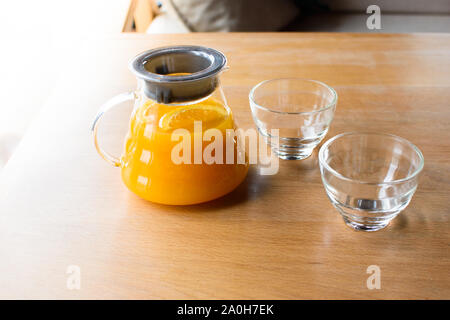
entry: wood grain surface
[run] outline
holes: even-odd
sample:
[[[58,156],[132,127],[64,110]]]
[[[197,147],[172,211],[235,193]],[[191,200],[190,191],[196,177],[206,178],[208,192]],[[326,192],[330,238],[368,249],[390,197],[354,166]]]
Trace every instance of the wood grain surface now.
[[[213,34],[156,35],[119,35],[88,40],[63,67],[59,84],[0,176],[0,298],[51,298],[74,299],[139,298],[312,299],[413,299],[450,299],[449,267],[450,159],[450,34],[406,34],[400,35],[283,33]],[[153,204],[139,199],[122,185],[119,170],[110,166],[100,158],[93,147],[89,127],[100,105],[115,94],[135,89],[136,81],[127,68],[128,60],[141,51],[160,46],[176,44],[200,44],[220,49],[228,56],[230,69],[223,76],[224,89],[239,125],[245,128],[253,126],[248,101],[249,89],[262,80],[281,77],[301,77],[321,80],[335,88],[339,96],[335,118],[326,139],[346,131],[379,131],[399,135],[416,144],[424,153],[425,165],[418,189],[410,205],[384,230],[373,233],[356,232],[346,226],[327,198],[320,179],[316,150],[312,157],[303,161],[281,161],[278,175],[261,177],[253,166],[246,181],[232,193],[218,200],[200,205],[176,207]],[[120,154],[131,107],[126,106],[108,115],[102,125],[102,144],[112,153]],[[369,265],[378,265],[381,271],[381,289],[369,290],[366,285]],[[66,272],[69,265],[80,266],[81,290],[69,290],[66,285],[69,276]]]

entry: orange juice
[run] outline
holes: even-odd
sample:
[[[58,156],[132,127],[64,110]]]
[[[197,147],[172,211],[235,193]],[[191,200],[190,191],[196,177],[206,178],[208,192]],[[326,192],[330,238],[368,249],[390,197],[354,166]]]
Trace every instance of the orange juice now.
[[[229,164],[225,162],[226,129],[235,129],[232,113],[230,109],[214,98],[209,98],[193,105],[181,106],[173,106],[161,104],[149,100],[136,109],[131,119],[129,132],[125,144],[125,151],[122,157],[122,178],[127,187],[142,198],[157,203],[177,205],[195,204],[215,199],[228,193],[238,186],[245,178],[248,168],[248,162],[246,157],[245,163],[240,164],[235,161]],[[194,121],[201,121],[202,127],[201,135],[208,129],[217,128],[223,136],[223,163],[217,163],[207,164],[202,157],[200,164],[195,163],[194,138]],[[173,150],[182,140],[174,140],[172,135],[176,129],[184,128],[189,135],[191,150],[183,150],[182,154],[190,151],[190,163],[182,163],[178,164],[173,161]],[[202,140],[201,145],[202,155],[210,142]],[[235,159],[238,152],[236,142],[234,142],[234,153]]]

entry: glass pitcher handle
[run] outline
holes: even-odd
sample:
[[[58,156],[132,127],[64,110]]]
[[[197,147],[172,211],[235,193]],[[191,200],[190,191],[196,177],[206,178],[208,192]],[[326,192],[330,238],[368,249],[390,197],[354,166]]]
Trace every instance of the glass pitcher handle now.
[[[101,118],[106,112],[124,102],[135,100],[136,96],[135,92],[127,92],[115,96],[102,105],[95,118],[92,124],[91,131],[93,135],[94,143],[96,149],[102,158],[111,164],[116,167],[120,167],[121,163],[120,159],[112,155],[105,151],[99,146],[97,134],[98,128],[99,123]]]

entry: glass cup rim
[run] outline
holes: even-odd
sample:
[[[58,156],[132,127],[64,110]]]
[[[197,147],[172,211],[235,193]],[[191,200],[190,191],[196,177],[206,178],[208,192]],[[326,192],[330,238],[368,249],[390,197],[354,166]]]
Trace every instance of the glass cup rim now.
[[[287,78],[277,78],[265,80],[260,82],[254,86],[251,90],[249,94],[249,98],[250,102],[254,104],[257,107],[263,110],[274,113],[283,114],[294,114],[298,115],[305,114],[313,114],[317,113],[322,112],[336,105],[338,96],[336,91],[330,86],[321,81],[312,79],[304,78],[289,77]],[[324,107],[320,109],[311,111],[293,112],[288,112],[275,110],[262,106],[254,101],[254,94],[257,89],[264,84],[271,82],[281,81],[279,80],[291,80],[308,82],[312,82],[317,84],[325,88],[332,94],[333,98],[331,102]]]
[[[393,134],[384,133],[368,132],[357,132],[345,132],[337,135],[331,138],[325,142],[322,146],[319,151],[319,164],[324,167],[334,175],[340,179],[354,183],[369,185],[378,185],[376,186],[391,185],[398,184],[412,179],[418,175],[422,170],[424,166],[424,158],[422,153],[418,147],[406,139]],[[334,169],[330,167],[324,158],[324,154],[326,149],[336,140],[349,135],[365,135],[380,136],[389,137],[393,138],[402,143],[407,145],[413,149],[419,157],[420,163],[417,169],[406,177],[401,179],[397,179],[392,181],[382,182],[371,182],[353,179],[347,177],[341,174]]]

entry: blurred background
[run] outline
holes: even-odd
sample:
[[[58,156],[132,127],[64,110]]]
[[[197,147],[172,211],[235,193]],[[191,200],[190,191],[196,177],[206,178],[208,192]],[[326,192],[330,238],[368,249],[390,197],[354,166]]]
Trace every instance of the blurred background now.
[[[53,86],[69,75],[65,69],[76,56],[76,47],[88,38],[99,37],[106,34],[129,33],[156,34],[199,32],[267,32],[275,31],[292,32],[377,32],[400,33],[423,32],[450,32],[450,0],[238,0],[78,0],[74,1],[62,0],[1,0],[0,5],[0,32],[3,43],[0,52],[0,170],[11,156],[20,140],[51,94]],[[366,22],[370,15],[366,9],[371,5],[378,5],[381,13],[381,29],[368,29]]]

